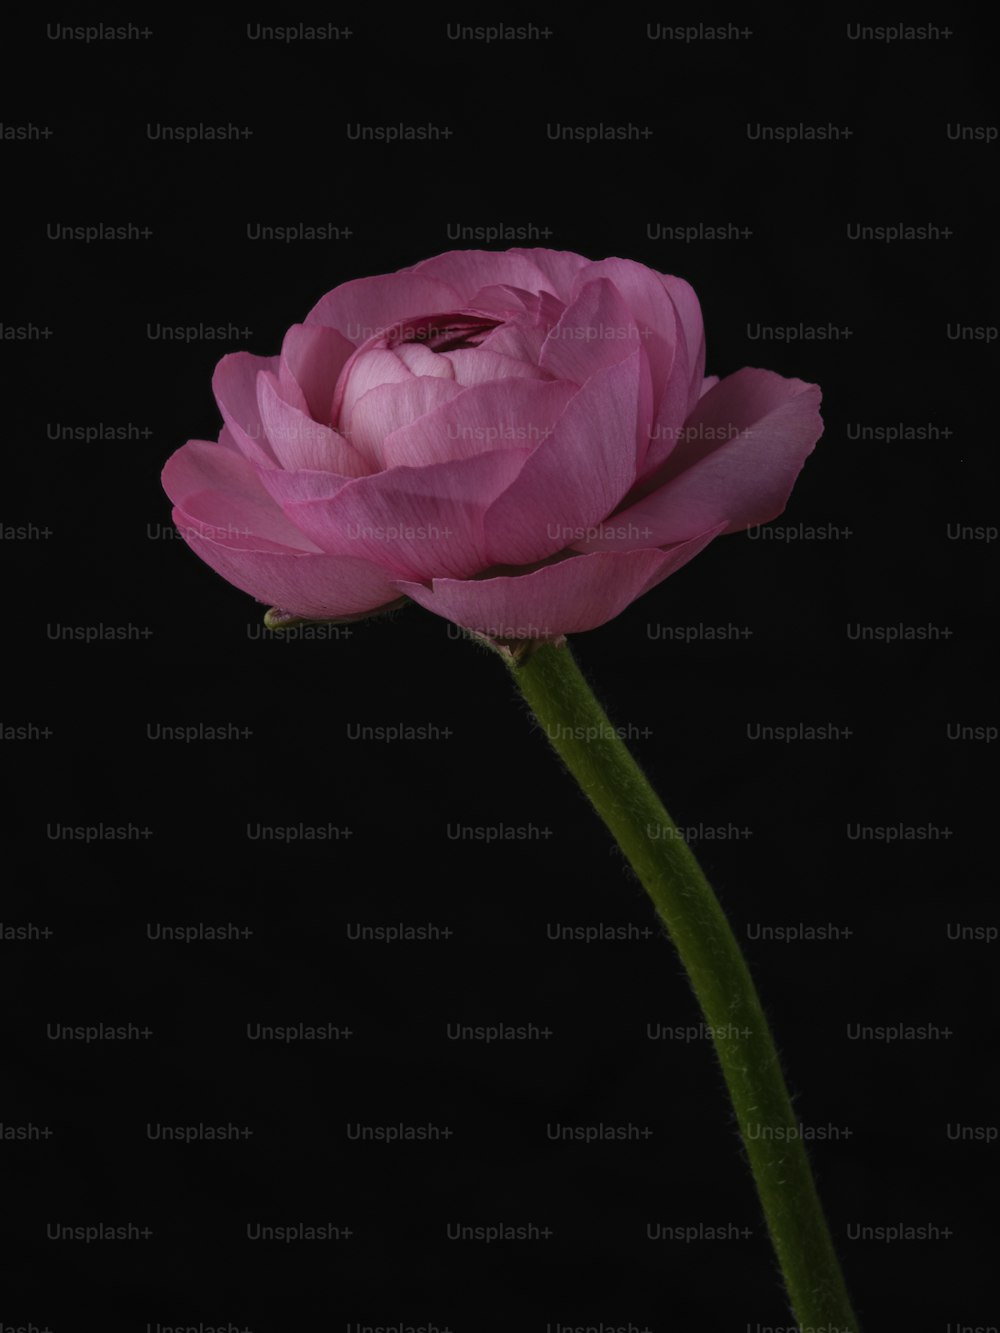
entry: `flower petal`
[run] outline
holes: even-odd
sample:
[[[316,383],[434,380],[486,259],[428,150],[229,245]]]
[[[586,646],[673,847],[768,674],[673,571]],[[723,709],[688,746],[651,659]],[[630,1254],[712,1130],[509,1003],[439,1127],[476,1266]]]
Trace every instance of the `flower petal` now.
[[[524,254],[516,251],[454,250],[425,260],[417,264],[412,271],[415,276],[429,277],[442,281],[461,294],[464,304],[468,304],[471,297],[482,288],[498,285],[512,286],[531,292],[537,292],[548,285],[542,271]]]
[[[683,434],[685,424],[690,413],[688,379],[687,354],[683,343],[679,342],[675,349],[675,357],[668,380],[658,386],[658,395],[654,418],[650,431],[649,442],[643,461],[640,476],[647,479],[660,468],[676,447]]]
[[[617,364],[597,371],[570,401],[548,437],[536,446],[512,486],[492,504],[485,517],[490,564],[530,564],[565,548],[613,510],[635,481],[637,424],[643,408],[643,349],[639,348]]]
[[[654,382],[658,387],[668,381],[673,369],[677,345],[681,336],[675,307],[658,273],[642,264],[618,258],[609,258],[589,265],[578,271],[573,290],[574,299],[587,283],[603,278],[611,281],[639,326],[649,331],[644,340],[653,372]]]
[[[622,360],[642,345],[638,325],[615,286],[606,278],[584,284],[548,333],[541,350],[539,367],[554,377],[582,385],[597,370]]]
[[[384,452],[384,442],[389,435],[460,395],[463,389],[454,379],[411,376],[404,382],[382,384],[366,393],[355,405],[350,417],[350,444],[378,468],[391,466]],[[440,461],[439,457],[421,461]]]
[[[482,518],[490,502],[507,487],[522,466],[529,450],[509,449],[424,467],[400,467],[350,482],[329,499],[285,506],[288,514],[322,549],[332,554],[358,555],[404,578],[427,578],[439,575],[465,577],[487,566]]]
[[[648,449],[643,451],[643,471],[647,472],[660,464],[673,448],[691,407],[690,395],[691,373],[683,326],[663,276],[644,265],[618,258],[610,258],[580,269],[573,290],[578,293],[585,283],[604,277],[612,282],[642,330],[644,347],[649,360],[654,396],[653,420]]]
[[[373,611],[395,600],[398,595],[382,571],[362,559],[290,550],[247,549],[206,534],[206,530],[176,506],[172,516],[185,541],[200,558],[230,583],[263,603],[280,606],[286,611],[305,618],[337,618]]]
[[[267,371],[258,374],[257,386],[259,413],[269,443],[281,466],[292,471],[300,469],[324,470],[351,477],[366,475],[371,469],[366,458],[360,454],[336,431],[315,421],[304,411],[285,400],[280,391],[277,377]],[[288,387],[301,393],[294,383]]]
[[[336,329],[356,346],[387,331],[403,319],[453,310],[459,302],[456,291],[444,282],[405,269],[395,273],[357,279],[342,284],[321,298],[305,318],[306,326],[324,326]]]
[[[292,471],[257,466],[258,478],[268,493],[282,509],[289,505],[317,499],[329,499],[352,480],[351,476],[330,471],[301,469]]]
[[[644,478],[654,473],[668,458],[682,436],[685,423],[704,391],[705,340],[700,306],[693,290],[684,280],[667,275],[656,274],[674,305],[676,338],[673,361],[667,381],[661,386],[648,449],[641,471]]]
[[[545,287],[565,303],[571,299],[576,278],[580,271],[592,262],[586,258],[573,252],[552,250],[541,248],[516,248],[510,252],[528,258],[546,277]]]
[[[689,371],[689,412],[701,395],[706,355],[704,325],[700,303],[696,294],[690,284],[677,276],[659,274],[660,279],[673,303],[679,327],[685,344]]]
[[[278,462],[267,440],[258,407],[256,385],[257,375],[262,370],[275,372],[279,370],[280,361],[279,357],[262,357],[246,352],[227,354],[220,360],[213,375],[212,386],[216,401],[233,438],[246,457],[264,465],[273,466]]]
[[[168,496],[194,522],[204,524],[221,533],[230,532],[247,546],[262,545],[317,552],[322,549],[289,520],[261,483],[257,468],[236,451],[224,445],[201,441],[190,441],[167,459],[162,474],[162,483]]]
[[[508,378],[468,388],[424,416],[411,420],[384,438],[383,453],[386,467],[419,466],[472,456],[511,447],[528,451],[552,434],[555,424],[575,392],[575,386],[556,381]]]
[[[545,378],[544,373],[534,364],[508,356],[484,347],[457,350],[441,354],[440,359],[451,363],[456,381],[464,387],[478,385],[488,381],[509,378]]]
[[[480,345],[480,350],[491,351],[528,364],[537,366],[551,323],[535,314],[524,314],[514,316],[492,331]]]
[[[415,377],[405,364],[392,351],[382,348],[372,348],[359,351],[348,362],[340,376],[334,398],[334,425],[345,438],[352,440],[352,416],[355,405],[365,394],[384,384],[408,382]],[[373,455],[368,461],[373,467],[381,465]]]
[[[402,342],[392,349],[393,353],[407,368],[414,375],[455,379],[454,366],[446,356],[434,352],[429,348],[417,342]]]
[[[429,586],[415,581],[394,580],[395,588],[431,611],[459,625],[496,638],[519,639],[547,639],[594,629],[617,616],[633,601],[674,572],[708,545],[717,532],[707,532],[688,542],[663,550],[650,549],[631,552],[600,552],[590,555],[574,556],[521,575],[465,580],[434,578]]]
[[[335,329],[301,324],[290,326],[283,340],[280,362],[279,379],[286,399],[293,402],[297,399],[289,390],[294,383],[302,392],[309,415],[320,424],[328,425],[332,422],[333,399],[340,372],[355,347]]]
[[[468,300],[468,309],[485,314],[509,317],[524,312],[535,314],[538,310],[538,294],[507,284],[493,284],[479,289]]]
[[[629,549],[642,545],[682,541],[720,522],[729,533],[769,520],[782,512],[799,471],[823,431],[820,387],[763,370],[746,368],[726,378],[704,395],[688,422],[683,437],[657,477],[657,488],[607,520],[607,533],[582,542],[579,549]],[[637,539],[636,529],[651,535]]]

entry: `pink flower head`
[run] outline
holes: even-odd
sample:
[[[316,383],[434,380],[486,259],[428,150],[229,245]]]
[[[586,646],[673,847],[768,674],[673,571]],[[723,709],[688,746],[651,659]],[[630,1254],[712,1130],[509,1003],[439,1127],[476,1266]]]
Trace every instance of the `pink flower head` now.
[[[460,626],[501,639],[552,639],[601,626],[719,537],[781,514],[800,468],[822,433],[819,387],[757,368],[706,380],[704,331],[699,303],[688,283],[621,258],[592,262],[568,251],[451,251],[392,274],[350,281],[329,292],[284,338],[280,356],[226,355],[212,383],[225,424],[217,443],[191,440],[169,458],[162,476],[179,530],[196,553],[236,587],[299,618],[357,618],[407,597]]]

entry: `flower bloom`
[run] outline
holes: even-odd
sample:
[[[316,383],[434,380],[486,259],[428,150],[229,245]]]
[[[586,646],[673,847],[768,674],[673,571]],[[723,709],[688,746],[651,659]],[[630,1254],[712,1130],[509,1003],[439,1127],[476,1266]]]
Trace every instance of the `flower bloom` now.
[[[593,262],[573,253],[536,249],[448,252],[395,273],[346,282],[329,293],[285,335],[279,356],[227,355],[218,365],[212,385],[225,425],[217,442],[191,440],[169,458],[162,476],[178,529],[195,552],[233,585],[291,615],[316,619],[354,619],[407,597],[456,624],[500,638],[549,638],[599,627],[700,552],[714,537],[768,521],[782,511],[800,468],[822,432],[819,387],[757,368],[705,379],[705,341],[699,302],[687,282],[621,258]]]

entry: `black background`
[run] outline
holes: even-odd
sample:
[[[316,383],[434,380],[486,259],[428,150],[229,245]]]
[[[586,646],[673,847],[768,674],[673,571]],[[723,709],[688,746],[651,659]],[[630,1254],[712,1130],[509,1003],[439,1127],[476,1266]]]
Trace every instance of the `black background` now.
[[[648,1027],[697,1025],[696,1003],[640,887],[527,716],[499,660],[418,607],[314,638],[264,635],[259,606],[204,567],[172,532],[159,469],[184,440],[217,435],[210,373],[227,350],[269,354],[326,289],[464,245],[448,227],[529,227],[527,243],[635,259],[691,280],[703,303],[711,374],[755,364],[822,385],[826,430],[771,537],[727,536],[604,628],[574,639],[577,657],[700,856],[748,952],[805,1125],[838,1129],[810,1154],[864,1328],[925,1333],[1000,1323],[990,1292],[996,1143],[949,1138],[949,1126],[993,1127],[991,975],[997,942],[948,938],[959,927],[995,927],[986,743],[950,733],[997,723],[986,671],[992,543],[949,534],[995,522],[990,344],[948,330],[996,327],[989,258],[996,143],[953,138],[955,126],[992,126],[985,34],[963,19],[936,41],[850,41],[844,18],[738,19],[753,35],[691,42],[648,39],[644,19],[550,20],[552,35],[522,42],[455,41],[432,10],[391,18],[372,9],[334,15],[351,37],[283,44],[253,40],[237,20],[150,18],[148,38],[53,41],[44,15],[23,19],[4,56],[3,123],[52,133],[0,140],[7,191],[3,325],[51,332],[5,339],[7,430],[3,505],[8,683],[3,746],[13,793],[5,804],[3,1176],[6,1220],[0,1326],[70,1329],[423,1327],[465,1333],[569,1327],[719,1333],[793,1326],[709,1041],[649,1040]],[[247,839],[255,824],[346,827],[351,835],[299,848]],[[491,1244],[448,1240],[448,1223],[548,1227],[547,1239]],[[89,1244],[47,1239],[50,1224],[148,1226],[149,1239]],[[449,126],[437,142],[355,143],[345,129],[354,124]],[[649,126],[649,138],[590,144],[549,140],[550,124]],[[448,1039],[447,1024],[535,1024],[550,1036],[491,1044]],[[349,1238],[286,1244],[249,1241],[254,1223],[348,1227]],[[103,223],[151,229],[148,239],[91,243],[50,239],[49,225]],[[250,1138],[182,1144],[148,1138],[152,1125],[246,1125]],[[248,1023],[349,1028],[350,1037],[284,1044],[248,1040]],[[749,739],[755,723],[849,727],[842,740],[781,743]],[[550,1125],[649,1127],[648,1138],[589,1144],[549,1140]],[[248,127],[249,138],[184,144],[150,138],[148,125]],[[784,144],[749,138],[754,125],[849,127],[850,138]],[[848,239],[850,225],[933,224],[951,235],[892,243]],[[136,1041],[53,1041],[48,1024],[149,1026]],[[352,1142],[353,1124],[449,1127],[431,1142]],[[233,924],[251,935],[186,944],[148,938],[157,925]],[[252,242],[255,224],[347,227],[340,241]],[[356,924],[447,927],[438,940],[390,943],[349,939]],[[148,727],[202,724],[250,729],[233,742],[149,740]],[[351,728],[397,723],[451,730],[431,741],[352,741]],[[848,1025],[936,1024],[933,1040],[851,1040]],[[244,339],[164,341],[149,326],[234,325],[252,331]],[[455,841],[448,827],[502,825],[551,831],[528,841]],[[838,340],[759,341],[755,325],[849,328]],[[655,1225],[750,1229],[725,1241],[649,1240]],[[636,928],[626,941],[552,941],[554,925]],[[132,825],[150,835],[80,844],[52,827]],[[839,926],[840,939],[767,942],[759,926]],[[851,1227],[934,1227],[934,1240],[852,1240]],[[662,240],[658,228],[702,225],[751,231],[726,240]],[[938,830],[926,841],[858,842],[855,826]],[[918,640],[859,642],[854,626],[925,628]],[[86,642],[57,628],[125,627],[140,637]],[[935,438],[856,438],[902,422]],[[683,639],[701,627],[737,626],[738,637]]]

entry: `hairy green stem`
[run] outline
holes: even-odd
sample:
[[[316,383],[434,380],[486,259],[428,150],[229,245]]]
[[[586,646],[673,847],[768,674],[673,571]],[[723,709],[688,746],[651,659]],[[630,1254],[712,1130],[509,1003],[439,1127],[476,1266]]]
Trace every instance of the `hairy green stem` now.
[[[526,652],[501,650],[513,677],[551,743],[617,841],[650,896],[680,956],[711,1033],[736,1115],[770,1234],[795,1314],[802,1327],[859,1333],[769,1028],[744,958],[716,896],[676,826],[589,687],[566,644],[535,644]]]

